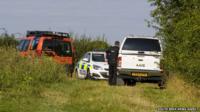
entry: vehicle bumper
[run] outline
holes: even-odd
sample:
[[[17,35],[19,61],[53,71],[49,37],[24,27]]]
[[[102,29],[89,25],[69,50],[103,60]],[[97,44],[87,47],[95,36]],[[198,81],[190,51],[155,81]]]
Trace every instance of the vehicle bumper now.
[[[164,75],[163,71],[155,70],[145,70],[129,69],[122,69],[118,71],[118,77],[125,79],[130,79],[141,82],[157,82],[161,81]],[[148,75],[146,76],[134,76],[130,75],[133,73],[145,73]]]
[[[90,73],[91,77],[95,79],[108,79],[109,75],[108,71],[104,70],[91,70]]]
[[[121,74],[126,75],[132,75],[130,74],[135,72],[136,73],[147,73],[147,76],[163,76],[164,74],[164,72],[160,70],[147,70],[133,69],[119,69],[118,72],[118,74],[123,75]]]
[[[122,75],[117,76],[123,79],[131,79],[137,82],[149,82],[156,83],[162,81],[162,77],[160,76],[154,76],[142,77],[134,76]]]

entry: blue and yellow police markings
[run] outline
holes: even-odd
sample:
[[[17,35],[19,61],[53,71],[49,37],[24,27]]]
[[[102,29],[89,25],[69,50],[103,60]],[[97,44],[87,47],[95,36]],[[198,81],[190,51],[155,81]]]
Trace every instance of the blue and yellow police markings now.
[[[85,63],[81,61],[80,60],[79,67],[80,74],[87,75],[87,73],[88,67],[90,71],[92,69],[92,65]]]

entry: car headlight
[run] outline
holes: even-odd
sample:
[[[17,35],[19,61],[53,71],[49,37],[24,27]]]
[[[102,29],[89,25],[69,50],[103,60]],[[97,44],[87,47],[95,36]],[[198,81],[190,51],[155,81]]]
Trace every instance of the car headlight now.
[[[102,70],[103,68],[97,65],[93,65],[93,68],[96,70]]]

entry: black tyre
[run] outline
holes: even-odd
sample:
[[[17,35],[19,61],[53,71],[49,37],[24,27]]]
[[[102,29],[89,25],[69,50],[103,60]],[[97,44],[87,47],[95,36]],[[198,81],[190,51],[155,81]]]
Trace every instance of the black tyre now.
[[[87,73],[85,79],[93,79],[91,77],[90,70],[88,68]]]
[[[158,85],[160,89],[166,89],[167,83],[167,81],[168,75],[165,75],[160,78],[162,78],[161,81],[158,82]]]
[[[127,86],[136,86],[136,81],[132,80],[129,80],[129,85]]]
[[[166,89],[166,82],[162,81],[161,80],[158,84],[159,88],[162,89]]]
[[[124,84],[128,86],[135,86],[136,85],[136,81],[135,81],[131,79],[124,79]]]

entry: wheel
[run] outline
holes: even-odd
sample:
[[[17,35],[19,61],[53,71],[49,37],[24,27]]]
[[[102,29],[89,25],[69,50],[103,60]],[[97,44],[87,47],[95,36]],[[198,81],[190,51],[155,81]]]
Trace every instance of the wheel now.
[[[159,88],[162,89],[166,89],[166,82],[162,81],[161,80],[158,84]]]
[[[135,86],[136,85],[136,81],[135,81],[131,79],[124,79],[124,81],[125,85],[130,86]]]
[[[167,77],[166,76],[162,76],[161,82],[160,80],[158,83],[158,85],[160,89],[166,89],[166,87],[167,83],[166,85]]]
[[[87,73],[85,79],[92,79],[90,72],[89,68],[88,70],[87,68]]]
[[[166,89],[166,80],[163,76],[161,80],[161,81],[158,82],[158,85],[160,89]]]
[[[84,74],[81,74],[81,70],[77,69],[75,71],[76,78],[79,79],[86,79],[86,76],[88,75]]]
[[[158,82],[158,85],[160,89],[166,89],[167,85],[167,80],[169,79],[169,75],[170,75],[169,71],[165,70],[164,71],[163,76],[161,76],[161,81]]]
[[[128,86],[136,86],[136,81],[132,80],[129,80]]]

